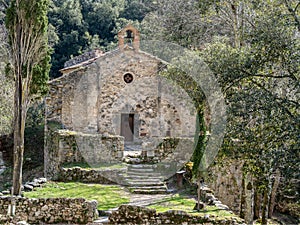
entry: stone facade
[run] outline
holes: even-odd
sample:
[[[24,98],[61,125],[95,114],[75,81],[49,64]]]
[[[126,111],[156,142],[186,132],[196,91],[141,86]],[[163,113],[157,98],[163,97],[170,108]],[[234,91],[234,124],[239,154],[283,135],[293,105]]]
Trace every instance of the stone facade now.
[[[195,112],[191,103],[189,104],[185,101],[188,97],[186,93],[177,87],[173,87],[168,81],[156,74],[160,71],[161,61],[144,53],[137,53],[130,48],[122,53],[118,51],[105,54],[94,63],[55,80],[51,81],[50,86],[50,96],[46,99],[47,105],[47,120],[61,123],[64,128],[89,133],[96,133],[117,135],[121,135],[121,124],[122,114],[132,114],[134,126],[134,135],[133,140],[137,141],[151,137],[168,136],[193,136],[195,129]],[[133,76],[133,83],[127,84],[124,80],[124,76],[127,72]]]
[[[226,225],[230,225],[245,224],[242,219],[234,218],[235,217],[223,219],[215,217],[203,216],[191,215],[184,211],[171,210],[164,213],[157,213],[156,210],[137,206],[125,205],[121,205],[118,210],[113,212],[109,218],[110,224],[116,224],[139,225],[165,224],[186,225],[199,224],[210,225],[219,224]]]
[[[10,197],[0,196],[0,215],[7,215],[9,210],[13,209],[15,217],[19,220],[27,221],[28,223],[33,224],[47,223],[51,224],[56,223],[81,224],[85,224],[93,222],[94,219],[98,217],[97,205],[97,201],[87,201],[84,199],[79,198],[77,199],[57,198],[41,199],[31,199],[20,197]],[[15,207],[11,206],[12,202],[14,203]],[[0,223],[5,222],[0,220]]]
[[[61,70],[63,76],[49,82],[50,90],[49,95],[46,99],[46,122],[45,171],[47,177],[51,177],[58,166],[56,162],[52,162],[54,157],[58,157],[60,162],[65,160],[68,156],[62,146],[69,148],[70,144],[64,144],[55,132],[51,130],[51,123],[59,124],[59,129],[65,129],[76,132],[77,149],[93,157],[83,156],[89,164],[99,160],[106,161],[120,160],[124,146],[129,143],[142,146],[146,143],[155,143],[159,145],[156,141],[164,137],[178,137],[192,138],[195,133],[196,111],[192,102],[186,92],[166,78],[160,76],[159,73],[166,68],[166,64],[159,59],[139,50],[139,32],[131,26],[126,26],[119,34],[119,48],[113,51],[104,54],[100,53],[91,54],[91,59],[85,56],[67,63],[65,68]],[[76,154],[71,156],[72,160],[82,157]],[[57,142],[61,149],[57,151]]]

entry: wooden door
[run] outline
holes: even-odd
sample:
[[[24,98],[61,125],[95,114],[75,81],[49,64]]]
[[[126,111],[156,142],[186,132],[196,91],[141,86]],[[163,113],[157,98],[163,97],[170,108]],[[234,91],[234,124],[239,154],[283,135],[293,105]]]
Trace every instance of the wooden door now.
[[[133,141],[134,131],[134,114],[121,114],[121,136],[124,136],[126,142],[131,142]]]

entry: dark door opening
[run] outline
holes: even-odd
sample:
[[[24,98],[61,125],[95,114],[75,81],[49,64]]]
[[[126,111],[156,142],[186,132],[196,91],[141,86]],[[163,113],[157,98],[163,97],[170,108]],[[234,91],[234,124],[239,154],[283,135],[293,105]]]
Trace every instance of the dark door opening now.
[[[134,131],[134,114],[121,114],[121,136],[124,136],[125,140],[125,141],[129,142],[133,141]]]

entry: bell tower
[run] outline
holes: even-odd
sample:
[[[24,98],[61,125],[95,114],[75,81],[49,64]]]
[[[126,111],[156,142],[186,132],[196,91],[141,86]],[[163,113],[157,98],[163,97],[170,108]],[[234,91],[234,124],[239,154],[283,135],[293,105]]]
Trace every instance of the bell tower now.
[[[118,38],[119,48],[122,52],[126,46],[130,46],[133,47],[134,50],[137,51],[139,50],[140,34],[138,30],[134,27],[131,25],[127,25],[127,26],[122,29],[122,30],[118,32]]]

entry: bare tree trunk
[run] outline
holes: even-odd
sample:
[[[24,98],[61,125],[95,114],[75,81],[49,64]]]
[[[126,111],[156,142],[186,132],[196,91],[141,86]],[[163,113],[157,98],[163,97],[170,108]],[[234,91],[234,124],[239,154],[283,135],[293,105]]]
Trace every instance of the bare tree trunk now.
[[[245,219],[245,214],[246,200],[245,179],[244,174],[242,178],[241,191],[242,189],[241,196],[240,212],[240,217],[244,219]]]
[[[21,195],[22,177],[23,153],[24,155],[24,139],[25,123],[27,111],[26,96],[22,82],[22,78],[21,74],[19,74],[15,82],[16,88],[15,95],[14,114],[15,118],[14,129],[14,156],[13,154],[14,159],[13,182],[13,187],[12,194],[15,195]]]
[[[198,177],[198,182],[197,197],[197,211],[200,211],[200,203],[201,199],[200,201],[201,195],[201,185],[200,180]]]
[[[14,131],[14,161],[13,180],[13,195],[21,195],[22,177],[23,154],[24,152],[24,128],[22,131],[22,128],[17,128],[17,125],[14,127],[18,129]]]
[[[255,190],[254,195],[254,220],[259,219],[260,217],[261,199],[263,197],[260,195],[262,194],[258,192],[256,188]]]
[[[268,212],[269,198],[268,188],[267,186],[264,190],[263,195],[263,199],[262,214],[262,225],[267,225]]]
[[[37,1],[31,0],[25,1],[18,0],[14,1],[11,1],[7,10],[7,15],[6,26],[8,31],[11,49],[12,64],[13,68],[15,83],[14,114],[14,159],[13,184],[12,194],[17,195],[21,195],[22,175],[22,169],[24,149],[24,137],[25,123],[28,106],[32,97],[40,95],[46,84],[49,70],[49,53],[47,43],[47,18],[48,0],[41,0]],[[39,77],[37,82],[33,78],[34,75]],[[40,68],[37,70],[34,68]]]
[[[271,193],[270,198],[270,202],[268,216],[270,218],[272,218],[275,205],[275,200],[277,192],[278,187],[280,182],[280,171],[278,168],[275,173],[275,178]]]

